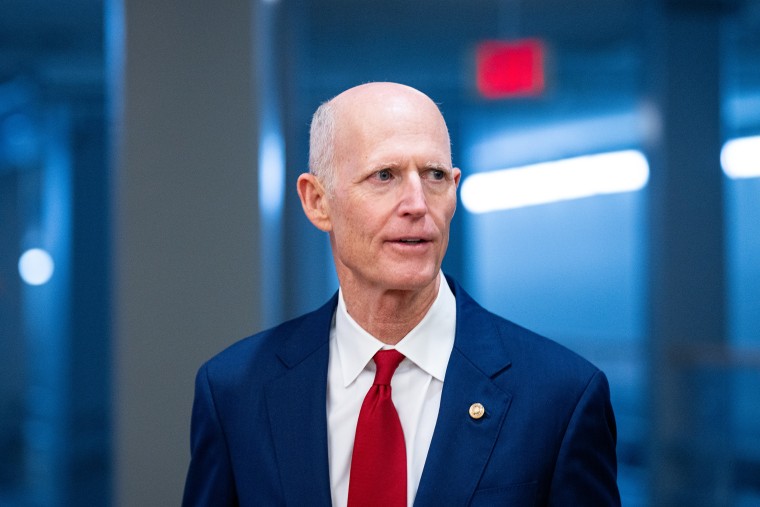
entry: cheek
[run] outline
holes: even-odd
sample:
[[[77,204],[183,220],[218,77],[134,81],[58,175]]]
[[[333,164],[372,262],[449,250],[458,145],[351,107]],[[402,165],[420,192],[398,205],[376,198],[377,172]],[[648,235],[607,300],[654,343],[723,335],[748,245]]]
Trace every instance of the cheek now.
[[[453,198],[448,198],[442,202],[439,208],[440,212],[438,214],[438,220],[443,227],[447,227],[451,221],[455,213],[456,207],[456,198],[455,194]]]
[[[339,211],[339,220],[341,225],[344,230],[342,235],[358,238],[364,237],[369,238],[379,233],[383,226],[388,220],[388,209],[392,209],[384,199],[372,198],[357,199],[345,201]]]
[[[361,214],[359,210],[343,209],[340,214],[340,218],[333,223],[333,232],[335,239],[340,251],[344,254],[351,254],[360,251],[367,240],[366,238],[371,236],[371,225],[368,218]]]

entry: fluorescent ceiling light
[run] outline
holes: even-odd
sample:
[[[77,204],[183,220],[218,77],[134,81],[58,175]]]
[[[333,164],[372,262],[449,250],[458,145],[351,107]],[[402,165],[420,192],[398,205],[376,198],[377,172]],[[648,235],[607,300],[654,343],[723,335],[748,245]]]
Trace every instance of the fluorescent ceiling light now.
[[[721,164],[724,172],[729,178],[734,179],[760,177],[760,136],[752,136],[731,140],[725,143],[721,152]]]
[[[645,156],[638,150],[620,151],[579,157],[471,175],[462,184],[461,197],[465,208],[472,213],[482,213],[550,203],[606,194],[610,194],[640,190],[648,183],[649,167]]]

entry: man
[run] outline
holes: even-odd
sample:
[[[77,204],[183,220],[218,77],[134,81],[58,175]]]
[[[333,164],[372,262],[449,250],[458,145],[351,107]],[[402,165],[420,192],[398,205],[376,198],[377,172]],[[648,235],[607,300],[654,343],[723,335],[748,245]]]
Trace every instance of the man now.
[[[431,506],[492,505],[614,506],[620,503],[616,482],[615,427],[606,378],[597,368],[563,347],[484,310],[441,272],[461,171],[452,166],[448,130],[436,105],[420,91],[394,83],[370,83],[347,90],[317,109],[311,128],[310,173],[299,176],[297,187],[305,214],[316,227],[328,233],[341,290],[321,309],[239,342],[206,363],[197,375],[191,439],[192,457],[185,490],[184,505],[351,505],[406,505]]]

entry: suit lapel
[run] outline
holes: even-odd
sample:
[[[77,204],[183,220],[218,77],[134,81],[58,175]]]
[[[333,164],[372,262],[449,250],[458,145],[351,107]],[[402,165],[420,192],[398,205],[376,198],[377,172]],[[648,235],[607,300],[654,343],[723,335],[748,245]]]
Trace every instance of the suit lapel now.
[[[329,332],[337,296],[302,322],[300,328],[288,331],[288,336],[277,355],[289,369],[285,375],[269,383],[266,387],[266,400],[278,467],[287,505],[331,505],[327,443],[326,407],[327,373],[329,354]]]
[[[415,506],[460,505],[468,504],[477,486],[502,427],[511,401],[511,395],[496,385],[493,379],[509,367],[510,363],[502,346],[498,331],[495,327],[491,316],[476,303],[460,288],[452,283],[457,301],[457,328],[454,348],[447,369],[437,422],[415,501]],[[485,415],[477,420],[469,415],[469,408],[474,403],[481,403],[485,408]]]

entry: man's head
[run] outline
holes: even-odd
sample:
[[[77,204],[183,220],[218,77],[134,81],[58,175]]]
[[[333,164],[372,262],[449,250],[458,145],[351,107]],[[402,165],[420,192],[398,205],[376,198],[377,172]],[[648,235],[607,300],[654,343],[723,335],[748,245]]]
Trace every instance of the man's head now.
[[[419,290],[435,282],[448,243],[449,225],[456,207],[456,190],[460,177],[459,169],[452,167],[449,137],[445,122],[436,105],[426,96],[413,88],[393,83],[371,83],[349,89],[319,108],[314,117],[311,132],[310,174],[300,175],[298,190],[306,215],[316,227],[329,233],[338,276],[342,286],[349,284],[384,290]]]

